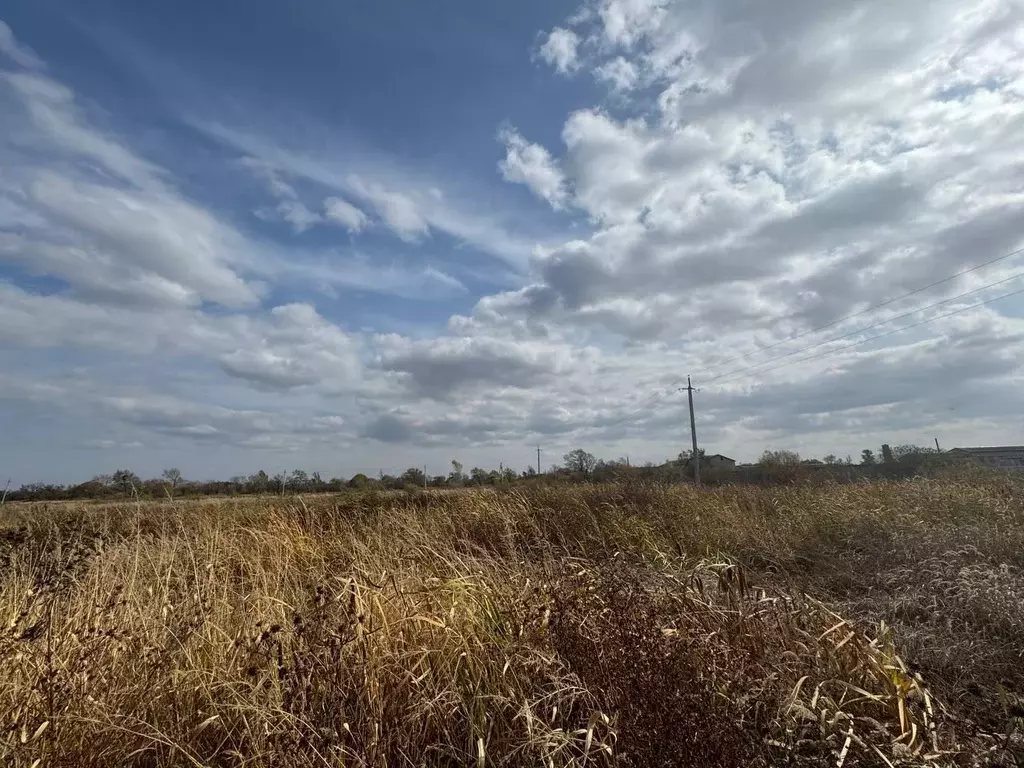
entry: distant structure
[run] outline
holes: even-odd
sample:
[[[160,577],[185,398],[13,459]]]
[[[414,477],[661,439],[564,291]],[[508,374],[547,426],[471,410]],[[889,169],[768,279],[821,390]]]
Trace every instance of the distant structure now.
[[[1000,447],[989,447],[955,448],[945,452],[946,456],[966,458],[977,462],[988,467],[1024,471],[1024,446],[1004,446]]]
[[[719,454],[704,456],[704,465],[712,469],[734,469],[736,466],[736,461],[732,458]]]

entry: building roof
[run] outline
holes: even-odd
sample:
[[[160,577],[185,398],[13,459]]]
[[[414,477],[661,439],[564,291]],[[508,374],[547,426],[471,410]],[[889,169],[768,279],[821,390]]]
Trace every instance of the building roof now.
[[[999,447],[978,447],[956,448],[952,449],[947,453],[954,453],[959,452],[974,455],[978,455],[1002,453],[1024,453],[1024,446],[1003,446]]]
[[[705,459],[719,458],[735,463],[735,460],[730,457],[720,454],[714,454],[706,456],[705,455]]]

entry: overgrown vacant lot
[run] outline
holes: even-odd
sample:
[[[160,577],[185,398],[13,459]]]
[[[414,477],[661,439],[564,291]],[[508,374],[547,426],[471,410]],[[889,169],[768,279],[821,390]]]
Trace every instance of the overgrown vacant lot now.
[[[699,489],[605,486],[88,505],[7,505],[0,513],[0,761],[15,766],[138,766],[785,765],[1014,765],[1024,757],[1017,724],[1024,692],[1024,498],[1013,480],[996,476],[825,487]]]

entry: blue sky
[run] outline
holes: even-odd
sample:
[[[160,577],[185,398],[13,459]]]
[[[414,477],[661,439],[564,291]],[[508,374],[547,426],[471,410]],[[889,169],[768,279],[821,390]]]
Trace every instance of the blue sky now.
[[[576,445],[609,457],[660,460],[686,447],[685,404],[674,389],[682,376],[696,375],[702,441],[712,450],[751,460],[767,446],[845,455],[886,442],[1019,443],[1022,409],[1020,300],[971,306],[1016,289],[1024,259],[1010,257],[812,335],[811,330],[1023,247],[1024,27],[1019,4],[1002,0],[882,3],[619,0],[513,3],[174,3],[14,1],[0,15],[0,349],[7,364],[0,371],[0,471],[20,482],[79,479],[123,465],[147,475],[173,464],[194,478],[301,467],[334,476],[450,463],[527,465],[538,442],[552,461]],[[846,345],[923,319],[929,323],[855,347]],[[801,363],[801,348],[821,342],[818,358]]]

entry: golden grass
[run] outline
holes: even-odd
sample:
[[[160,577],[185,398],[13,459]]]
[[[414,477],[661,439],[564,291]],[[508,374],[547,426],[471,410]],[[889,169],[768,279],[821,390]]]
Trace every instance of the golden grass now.
[[[242,499],[200,502],[5,506],[0,528],[0,761],[11,766],[338,766],[1013,765],[1020,751],[1018,694],[1024,693],[1024,510],[1018,488],[1008,479],[992,477],[820,487],[715,489],[607,486]]]

